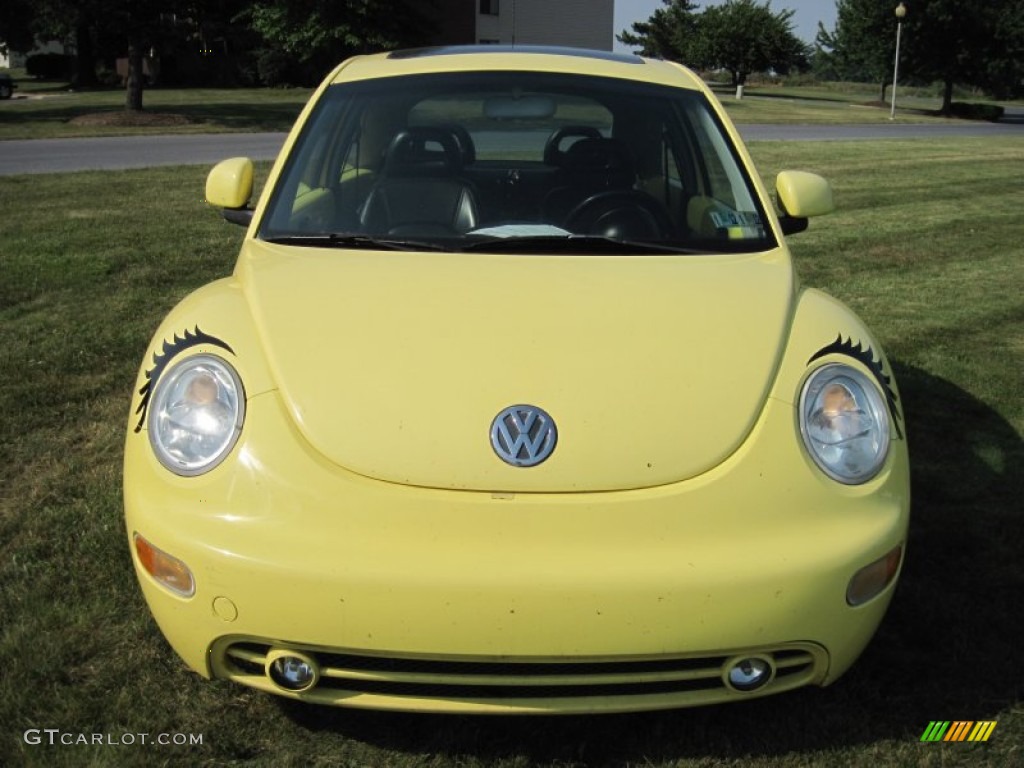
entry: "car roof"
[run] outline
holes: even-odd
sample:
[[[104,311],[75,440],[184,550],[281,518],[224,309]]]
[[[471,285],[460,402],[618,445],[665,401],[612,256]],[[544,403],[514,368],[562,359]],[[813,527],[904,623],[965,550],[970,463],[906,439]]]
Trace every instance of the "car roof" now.
[[[420,58],[445,55],[514,53],[521,54],[531,53],[569,56],[638,64],[644,62],[641,57],[631,54],[562,46],[551,46],[500,44],[489,44],[487,45],[454,45],[429,47],[391,51],[386,56],[391,59]]]
[[[354,57],[344,62],[332,73],[330,80],[335,83],[365,79],[426,73],[500,71],[529,71],[577,74],[617,78],[703,90],[703,83],[692,71],[672,62],[613,52],[578,48],[516,45],[468,45],[464,46],[444,46],[403,50]]]

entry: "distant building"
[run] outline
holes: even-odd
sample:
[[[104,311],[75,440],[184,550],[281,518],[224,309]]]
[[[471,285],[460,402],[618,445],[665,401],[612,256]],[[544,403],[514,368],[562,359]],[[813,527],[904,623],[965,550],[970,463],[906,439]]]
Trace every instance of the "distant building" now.
[[[473,44],[477,43],[547,45],[589,48],[611,51],[614,37],[613,23],[613,0],[483,0],[438,0],[439,11],[437,44]]]

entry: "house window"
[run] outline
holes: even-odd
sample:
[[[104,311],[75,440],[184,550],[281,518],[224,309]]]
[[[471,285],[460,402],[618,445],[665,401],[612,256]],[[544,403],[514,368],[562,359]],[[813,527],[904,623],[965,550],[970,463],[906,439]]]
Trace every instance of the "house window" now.
[[[480,0],[479,6],[481,15],[499,15],[499,0]]]

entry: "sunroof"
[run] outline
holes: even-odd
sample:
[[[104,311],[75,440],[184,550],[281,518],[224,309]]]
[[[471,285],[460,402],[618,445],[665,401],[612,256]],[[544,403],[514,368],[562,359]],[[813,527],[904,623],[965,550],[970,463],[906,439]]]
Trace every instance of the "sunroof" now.
[[[642,64],[643,60],[637,55],[562,46],[519,45],[501,44],[488,44],[484,45],[464,45],[442,46],[400,50],[392,52],[387,57],[395,59],[403,59],[449,55],[459,55],[481,53],[526,53],[570,56],[633,64]]]

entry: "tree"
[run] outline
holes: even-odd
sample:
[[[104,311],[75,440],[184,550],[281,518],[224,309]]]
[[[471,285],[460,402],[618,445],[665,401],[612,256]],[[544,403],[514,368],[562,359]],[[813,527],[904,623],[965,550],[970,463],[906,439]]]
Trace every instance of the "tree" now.
[[[182,27],[189,25],[181,19],[192,19],[205,6],[202,0],[92,0],[103,8],[96,18],[102,19],[104,28],[118,37],[127,55],[126,100],[126,110],[140,112],[143,108],[143,94],[145,79],[144,62],[147,52],[157,49],[163,41],[181,32]],[[211,4],[216,0],[209,0]]]
[[[685,53],[697,37],[697,18],[695,13],[697,6],[687,0],[662,0],[666,8],[656,9],[647,22],[635,22],[632,26],[633,32],[623,31],[617,35],[618,41],[635,48],[640,55],[661,58],[678,58],[690,61],[692,57]]]
[[[389,2],[382,0],[258,0],[238,18],[246,22],[261,35],[268,47],[311,70],[317,78],[339,61],[354,54],[423,44],[435,30],[432,2],[427,3],[404,0]]]
[[[880,101],[884,101],[886,86],[892,73],[895,50],[895,0],[892,4],[878,0],[838,0],[836,4],[837,14],[835,30],[829,33],[820,23],[815,43],[816,47],[815,56],[828,64],[836,79],[857,82],[870,82],[881,83]]]
[[[940,81],[943,85],[942,113],[950,114],[954,84],[958,83],[987,88],[998,95],[1019,92],[1024,74],[1024,0],[987,0],[984,4],[966,0],[907,0],[901,47],[901,70],[910,78],[922,82]],[[876,0],[837,0],[837,26],[831,34],[820,28],[817,40],[819,52],[842,79],[881,81],[882,97],[894,67],[896,19],[894,12],[897,1],[883,2]]]
[[[34,47],[37,39],[48,40],[59,40],[73,43],[76,51],[76,64],[72,80],[73,84],[92,85],[95,81],[95,70],[91,36],[87,34],[92,2],[88,0],[76,3],[66,0],[8,0],[0,8],[0,39],[6,48],[19,51],[29,51]]]
[[[1024,1],[1001,3],[1001,11],[994,14],[994,26],[992,36],[998,55],[987,56],[980,76],[983,83],[997,98],[1014,98],[1024,95]]]
[[[31,22],[32,10],[31,0],[5,0],[0,6],[0,53],[8,54],[11,50],[21,51],[31,49],[34,36]]]
[[[145,51],[155,46],[167,31],[168,22],[177,13],[195,5],[183,0],[67,0],[33,0],[29,6],[26,24],[33,39],[57,39],[72,45],[76,51],[76,63],[73,84],[87,86],[96,83],[95,62],[97,55],[107,51],[97,51],[96,41],[101,38],[119,49],[112,52],[115,56],[127,52],[129,64],[126,93],[126,109],[142,110],[143,67],[142,62]]]
[[[251,27],[270,51],[304,64],[319,78],[331,65],[353,53],[421,43],[432,33],[432,2],[368,0],[258,0],[254,5],[244,0],[5,0],[0,3],[0,37],[22,49],[30,49],[34,38],[58,39],[74,46],[78,56],[74,84],[87,85],[95,83],[96,59],[128,58],[125,107],[130,111],[143,110],[144,65],[145,57],[191,46],[197,51],[207,30],[227,30],[232,36],[243,35]]]
[[[918,78],[941,81],[943,85],[942,113],[950,114],[954,84],[959,83],[986,88],[996,91],[1019,89],[1024,72],[1024,2],[1020,0],[988,0],[984,4],[965,0],[919,0],[910,6],[904,23],[907,43],[905,64],[908,71]]]
[[[808,61],[808,48],[792,33],[792,9],[773,13],[770,8],[770,1],[761,6],[753,0],[727,0],[723,5],[709,7],[701,14],[698,27],[699,33],[698,59],[703,66],[727,69],[731,73],[733,85],[741,85],[752,72],[772,70],[784,74],[795,68],[806,68]]]
[[[752,72],[773,70],[781,73],[808,66],[809,49],[792,31],[793,10],[771,12],[769,0],[762,5],[752,0],[727,0],[721,5],[708,7],[702,13],[695,13],[695,5],[687,1],[665,0],[666,8],[657,10],[648,21],[634,24],[632,33],[624,31],[617,37],[621,42],[639,47],[641,53],[680,60],[697,68],[725,69],[730,72],[734,86],[742,84]]]

